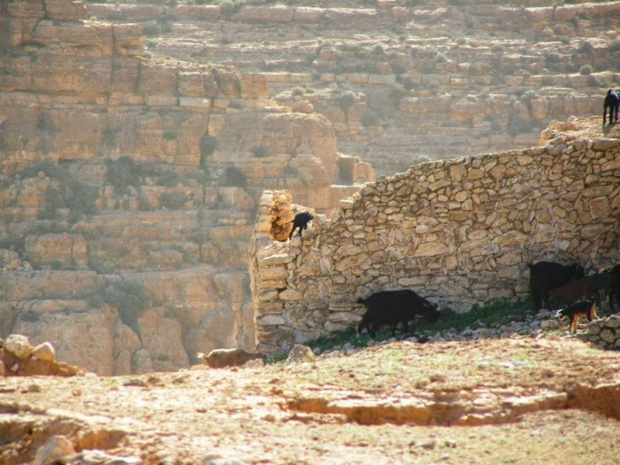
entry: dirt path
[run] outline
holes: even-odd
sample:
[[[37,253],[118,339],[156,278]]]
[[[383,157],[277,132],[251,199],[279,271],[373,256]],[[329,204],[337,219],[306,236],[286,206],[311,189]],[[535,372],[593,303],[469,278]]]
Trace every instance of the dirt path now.
[[[186,371],[122,377],[85,376],[70,378],[38,377],[1,379],[0,384],[0,464],[31,463],[38,448],[52,435],[63,434],[79,454],[67,463],[106,463],[101,454],[126,458],[126,463],[297,464],[396,464],[411,463],[496,464],[500,463],[545,464],[616,464],[620,449],[620,353],[596,350],[575,339],[514,338],[420,344],[404,341],[369,348],[347,356],[323,358],[314,363],[283,364],[218,370],[201,367]],[[101,459],[88,462],[97,449]]]

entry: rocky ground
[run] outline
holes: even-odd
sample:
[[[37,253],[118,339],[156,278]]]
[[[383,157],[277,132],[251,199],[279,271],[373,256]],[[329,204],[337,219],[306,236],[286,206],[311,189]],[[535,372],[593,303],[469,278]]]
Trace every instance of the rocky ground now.
[[[0,464],[32,463],[38,450],[40,463],[54,455],[42,446],[52,438],[62,446],[64,463],[113,463],[296,464],[361,464],[446,463],[463,464],[534,463],[557,464],[617,464],[620,424],[620,352],[598,350],[565,333],[534,330],[527,334],[459,341],[443,339],[422,344],[409,340],[385,342],[360,350],[343,350],[322,354],[314,360],[218,369],[199,366],[173,373],[155,373],[139,376],[101,377],[90,374],[73,377],[11,377],[0,380]],[[522,328],[538,325],[525,321]]]

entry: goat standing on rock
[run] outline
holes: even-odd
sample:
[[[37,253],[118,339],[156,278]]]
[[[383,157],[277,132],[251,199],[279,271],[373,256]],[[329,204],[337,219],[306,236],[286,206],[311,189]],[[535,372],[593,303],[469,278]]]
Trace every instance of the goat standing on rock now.
[[[609,88],[604,100],[603,125],[607,124],[606,123],[606,118],[607,110],[609,107],[609,125],[613,124],[614,122],[618,122],[618,112],[620,108],[620,92]]]
[[[299,229],[299,237],[302,237],[302,232],[307,228],[308,224],[314,217],[308,211],[304,211],[295,215],[293,222],[293,226],[289,235],[289,240],[291,239],[296,229]]]

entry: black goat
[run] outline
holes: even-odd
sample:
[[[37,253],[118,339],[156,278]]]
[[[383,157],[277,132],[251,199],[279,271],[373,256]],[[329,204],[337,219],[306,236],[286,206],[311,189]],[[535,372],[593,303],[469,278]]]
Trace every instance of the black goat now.
[[[609,292],[609,301],[612,314],[614,311],[614,304],[613,300],[615,296],[615,299],[620,307],[620,264],[613,267],[610,271],[611,276],[611,280]]]
[[[357,302],[363,304],[367,309],[358,328],[358,333],[360,333],[366,328],[370,336],[374,338],[377,330],[384,325],[390,325],[392,330],[392,335],[394,335],[398,324],[402,323],[405,331],[408,331],[408,323],[413,320],[419,315],[432,322],[437,321],[440,316],[436,306],[431,303],[411,290],[395,290],[391,291],[381,291],[374,294],[365,299],[359,298]]]
[[[305,211],[295,215],[293,222],[293,226],[289,235],[289,240],[291,239],[295,230],[299,228],[299,237],[302,237],[302,231],[306,229],[309,222],[315,217],[307,211]]]
[[[560,287],[573,280],[585,278],[585,270],[580,264],[564,265],[554,262],[542,261],[534,264],[528,264],[530,271],[530,288],[534,302],[535,311],[540,310],[544,305],[549,307],[549,295],[551,290]]]
[[[609,109],[609,123],[610,125],[618,121],[618,112],[620,108],[620,97],[619,92],[612,89],[609,89],[605,97],[604,102],[603,121],[603,125],[607,124],[606,123],[606,119],[607,109]]]

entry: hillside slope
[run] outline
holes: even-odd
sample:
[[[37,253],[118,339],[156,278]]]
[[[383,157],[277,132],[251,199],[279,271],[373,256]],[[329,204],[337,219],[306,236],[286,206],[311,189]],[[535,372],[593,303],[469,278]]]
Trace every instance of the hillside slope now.
[[[416,463],[493,464],[497,463],[567,465],[590,463],[609,465],[617,463],[620,409],[620,354],[592,349],[575,339],[512,337],[505,339],[421,344],[403,341],[357,351],[330,353],[317,361],[219,370],[200,366],[190,371],[121,377],[7,378],[0,380],[0,448],[2,465],[31,463],[38,449],[55,436],[64,436],[63,464],[107,463],[115,457],[120,463],[143,464],[388,464]]]

